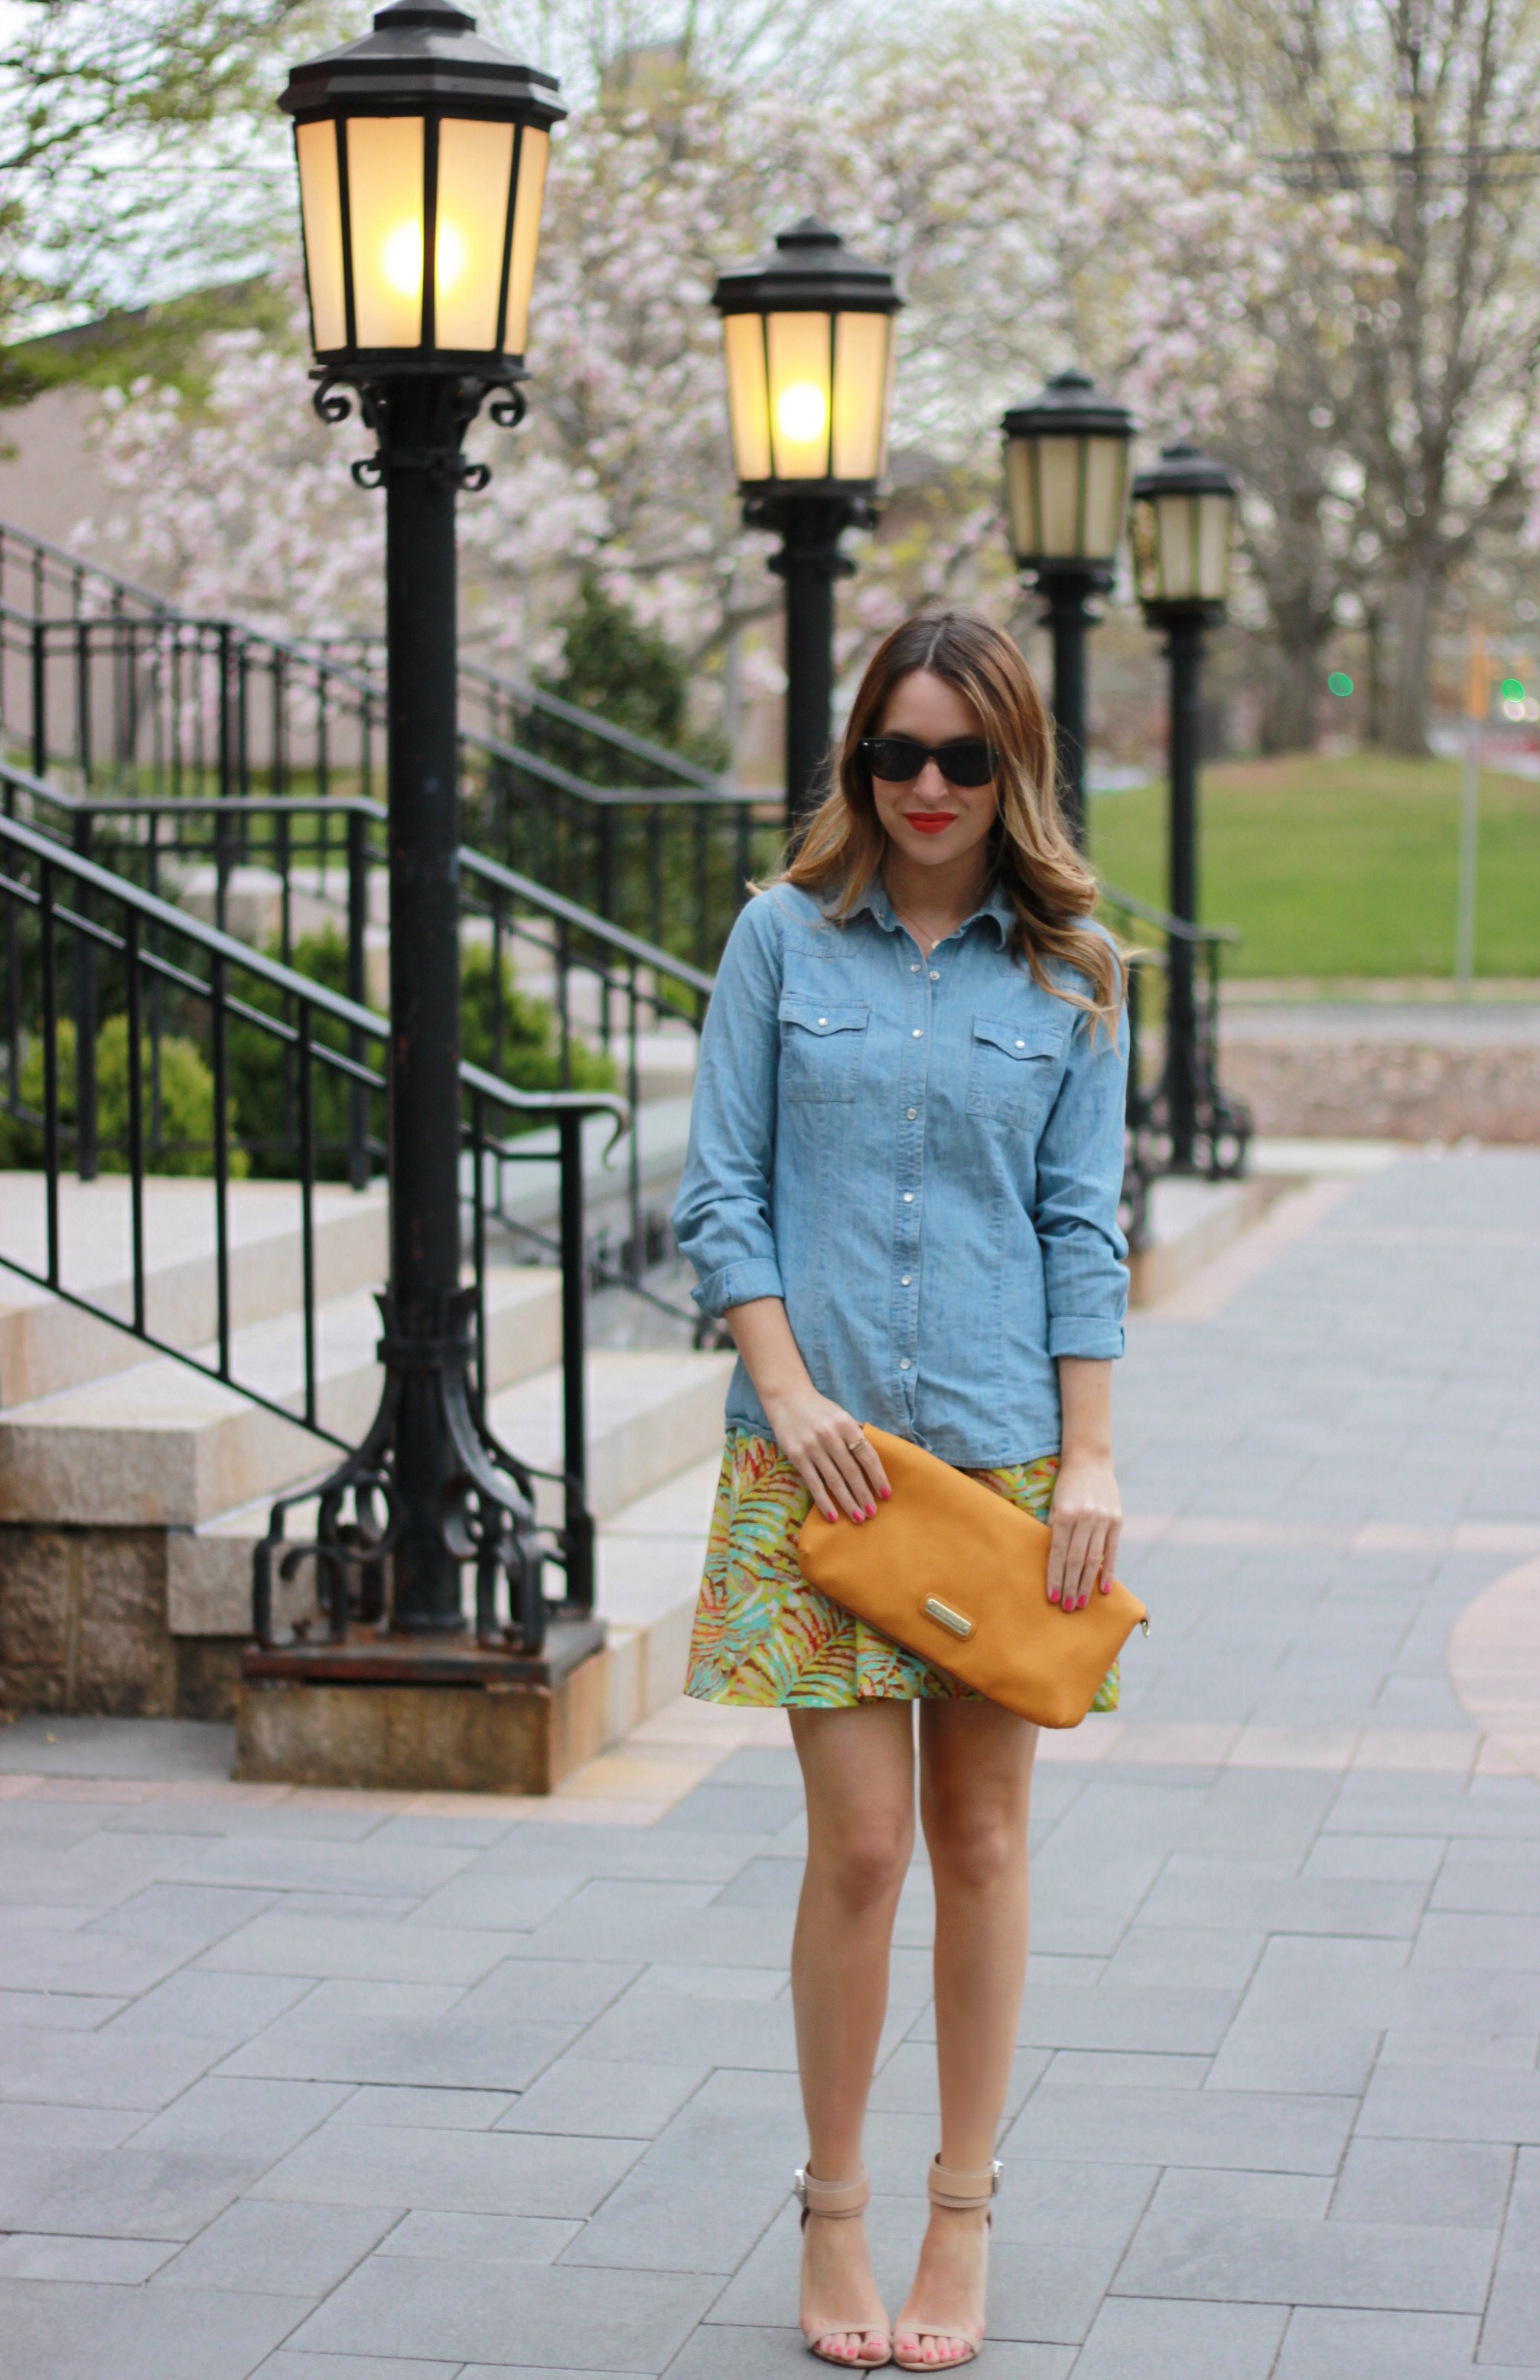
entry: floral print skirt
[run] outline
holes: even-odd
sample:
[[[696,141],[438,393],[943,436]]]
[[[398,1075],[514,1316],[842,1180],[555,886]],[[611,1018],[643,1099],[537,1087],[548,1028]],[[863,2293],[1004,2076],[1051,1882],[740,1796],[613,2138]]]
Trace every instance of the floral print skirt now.
[[[812,1499],[774,1440],[741,1428],[728,1434],[692,1635],[685,1692],[701,1701],[752,1706],[849,1707],[866,1700],[967,1699],[974,1690],[879,1632],[806,1583],[798,1567],[796,1540]],[[1052,1457],[972,1473],[972,1476],[1046,1522],[1059,1464]],[[1092,1705],[1097,1712],[1118,1708],[1119,1671],[1115,1663]]]

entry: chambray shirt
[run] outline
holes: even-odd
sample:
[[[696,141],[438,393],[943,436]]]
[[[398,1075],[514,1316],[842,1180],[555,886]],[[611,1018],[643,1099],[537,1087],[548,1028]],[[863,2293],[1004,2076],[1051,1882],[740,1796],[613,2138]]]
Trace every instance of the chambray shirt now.
[[[1007,945],[1014,913],[999,891],[925,960],[877,885],[842,926],[809,893],[781,884],[749,902],[730,935],[702,1038],[687,1160],[672,1220],[697,1276],[697,1303],[713,1317],[749,1300],[780,1296],[814,1383],[860,1421],[887,1428],[958,1466],[988,1467],[1057,1452],[1061,1436],[1056,1358],[1120,1356],[1128,1282],[1117,1215],[1122,1172],[1126,1025],[1093,1035],[1086,1013],[1039,987]],[[741,1361],[728,1388],[727,1422],[770,1435],[764,1412]]]

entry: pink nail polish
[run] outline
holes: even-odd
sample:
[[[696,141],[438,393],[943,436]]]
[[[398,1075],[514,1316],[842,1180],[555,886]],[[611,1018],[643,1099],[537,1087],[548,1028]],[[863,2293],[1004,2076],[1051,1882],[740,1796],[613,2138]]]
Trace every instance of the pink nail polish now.
[[[890,1488],[884,1488],[879,1492],[882,1500],[888,1500],[891,1499],[891,1491]]]
[[[876,1505],[873,1503],[867,1505],[866,1509],[866,1518],[876,1518]]]

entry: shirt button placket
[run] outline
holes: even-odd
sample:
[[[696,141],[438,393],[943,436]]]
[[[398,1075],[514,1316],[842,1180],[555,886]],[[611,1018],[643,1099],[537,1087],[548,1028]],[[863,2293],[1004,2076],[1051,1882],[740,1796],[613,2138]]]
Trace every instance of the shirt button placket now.
[[[897,1356],[907,1404],[912,1410],[916,1375],[917,1342],[917,1301],[913,1287],[916,1277],[923,1168],[924,1131],[919,1120],[928,1065],[929,1027],[933,1022],[931,985],[940,979],[934,969],[927,976],[923,965],[910,965],[910,991],[920,996],[907,1003],[912,1021],[908,1032],[911,1047],[905,1070],[910,1099],[904,1102],[905,1122],[920,1126],[916,1132],[901,1135],[901,1202],[897,1257],[905,1269],[899,1274],[899,1285],[908,1293],[902,1305]]]

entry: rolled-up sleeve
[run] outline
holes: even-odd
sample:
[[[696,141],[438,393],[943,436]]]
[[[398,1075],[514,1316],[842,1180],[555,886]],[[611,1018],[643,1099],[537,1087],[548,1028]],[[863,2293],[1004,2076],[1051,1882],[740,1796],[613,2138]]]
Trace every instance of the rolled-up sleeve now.
[[[779,1057],[779,1008],[782,965],[772,894],[760,894],[740,913],[724,952],[700,1045],[686,1161],[672,1220],[677,1243],[698,1276],[694,1301],[711,1317],[756,1298],[785,1296],[773,1232],[771,1187]]]
[[[1064,1080],[1037,1147],[1035,1222],[1043,1257],[1049,1357],[1116,1358],[1124,1351],[1123,1319],[1128,1297],[1127,1243],[1118,1222],[1124,1155],[1124,1115],[1128,1052],[1126,1014],[1120,1014],[1116,1038],[1077,1011]]]

